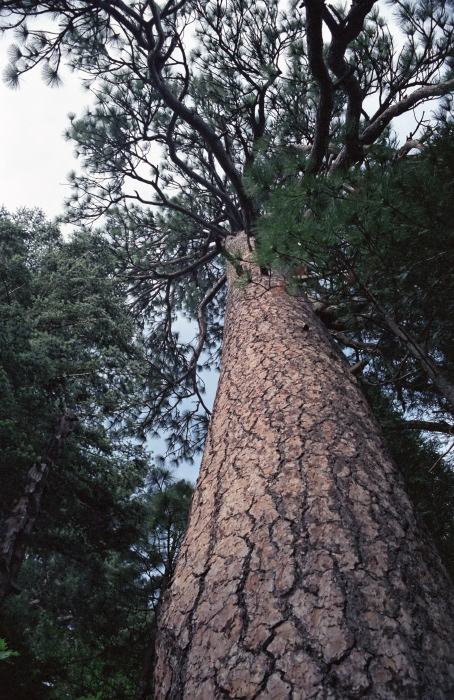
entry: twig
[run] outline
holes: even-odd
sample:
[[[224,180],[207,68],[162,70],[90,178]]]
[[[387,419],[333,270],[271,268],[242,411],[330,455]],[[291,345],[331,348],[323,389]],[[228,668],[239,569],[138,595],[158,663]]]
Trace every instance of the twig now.
[[[451,450],[454,446],[454,442],[453,442],[446,451],[439,456],[439,457],[429,470],[429,473],[432,472],[432,471],[437,465]]]

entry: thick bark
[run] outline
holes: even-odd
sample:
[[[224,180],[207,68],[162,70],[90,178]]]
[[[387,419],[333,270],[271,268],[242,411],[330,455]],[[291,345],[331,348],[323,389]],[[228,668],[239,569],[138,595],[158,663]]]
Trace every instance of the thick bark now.
[[[155,699],[257,698],[286,700],[374,698],[433,700],[454,697],[454,624],[450,583],[436,552],[419,527],[400,478],[388,454],[383,437],[344,358],[334,348],[325,329],[304,300],[286,294],[281,280],[265,278],[253,269],[253,283],[243,285],[230,282],[221,378],[188,527],[173,581],[165,597],[158,630]]]

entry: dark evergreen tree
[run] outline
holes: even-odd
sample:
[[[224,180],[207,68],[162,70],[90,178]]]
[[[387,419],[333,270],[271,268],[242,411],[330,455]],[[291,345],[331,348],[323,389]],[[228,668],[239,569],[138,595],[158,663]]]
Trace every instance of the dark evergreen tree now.
[[[2,335],[0,341],[2,385],[1,404],[1,518],[9,527],[9,540],[14,539],[13,525],[36,524],[33,532],[19,533],[21,558],[13,581],[7,575],[11,560],[2,562],[2,581],[9,596],[2,612],[1,633],[19,654],[0,667],[2,699],[75,698],[83,695],[105,693],[111,698],[133,698],[139,681],[143,683],[142,661],[153,633],[158,598],[171,573],[185,523],[191,488],[185,481],[174,484],[168,472],[153,469],[147,454],[132,437],[130,427],[141,409],[140,398],[144,366],[139,330],[128,316],[124,284],[116,273],[116,261],[105,239],[96,234],[80,233],[64,241],[55,225],[46,222],[41,212],[24,210],[12,216],[3,210],[0,218]],[[39,502],[20,499],[16,519],[9,512],[16,496],[22,493],[21,483],[33,463],[41,464],[45,446],[61,405],[69,406],[79,416],[75,433],[67,438],[64,450],[48,451]],[[7,533],[2,529],[2,547]]]
[[[122,700],[147,697],[150,689],[154,650],[151,643],[155,635],[156,613],[160,595],[173,569],[175,553],[184,531],[192,487],[186,482],[173,483],[167,472],[151,472],[146,488],[131,501],[130,488],[120,487],[118,477],[89,479],[79,466],[74,496],[65,500],[66,520],[61,522],[62,512],[42,512],[29,555],[24,563],[21,580],[24,592],[7,600],[2,617],[0,629],[19,656],[0,669],[4,700],[32,700],[40,698],[73,700],[89,696]],[[83,504],[79,499],[82,485],[85,489]],[[116,463],[109,459],[111,469]]]
[[[63,242],[56,228],[47,224],[39,214],[23,211],[15,220],[2,213],[2,277],[3,289],[2,318],[2,368],[3,384],[2,421],[5,486],[2,493],[5,528],[2,538],[2,599],[17,586],[16,580],[40,502],[48,471],[63,450],[66,428],[72,429],[75,421],[66,419],[78,413],[85,428],[80,431],[79,447],[91,451],[114,451],[114,443],[103,445],[107,415],[120,427],[125,425],[125,412],[134,417],[134,396],[139,391],[143,364],[139,343],[134,342],[134,327],[127,315],[123,290],[114,276],[113,259],[103,239],[98,236],[80,236],[67,243]],[[24,490],[7,521],[6,516],[20,490],[20,480],[27,478]],[[53,425],[59,417],[59,408],[64,407],[66,423],[54,431]],[[125,456],[134,459],[134,447],[125,443]]]

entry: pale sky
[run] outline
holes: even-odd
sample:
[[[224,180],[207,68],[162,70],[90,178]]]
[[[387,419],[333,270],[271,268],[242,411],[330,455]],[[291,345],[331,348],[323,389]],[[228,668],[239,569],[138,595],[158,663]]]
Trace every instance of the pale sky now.
[[[67,116],[70,112],[80,113],[89,102],[89,95],[82,89],[80,80],[73,74],[66,72],[63,86],[59,88],[48,88],[41,78],[38,70],[24,77],[20,89],[11,90],[1,79],[0,86],[0,204],[12,211],[21,206],[41,208],[48,217],[52,218],[62,212],[62,203],[69,190],[66,180],[68,172],[78,166],[73,154],[74,146],[63,139],[63,133],[69,122]],[[0,39],[0,72],[2,76],[7,62],[7,48],[13,41],[12,34]]]

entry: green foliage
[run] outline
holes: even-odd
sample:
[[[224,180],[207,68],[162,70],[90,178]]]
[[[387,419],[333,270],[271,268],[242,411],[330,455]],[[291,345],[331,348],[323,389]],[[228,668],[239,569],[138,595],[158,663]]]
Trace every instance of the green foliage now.
[[[440,446],[437,440],[428,437],[415,430],[389,429],[385,429],[385,434],[389,448],[404,479],[407,491],[411,497],[421,518],[434,541],[448,571],[454,580],[454,471],[452,463],[445,459],[441,459]],[[399,423],[404,417],[403,413],[393,406],[389,396],[386,396],[381,388],[365,385],[366,394],[377,418],[385,426]]]
[[[23,593],[7,599],[0,625],[1,633],[20,655],[0,668],[2,700],[73,699],[87,694],[116,700],[133,697],[142,662],[153,630],[156,606],[162,587],[170,576],[185,525],[192,487],[184,481],[174,484],[168,472],[153,469],[146,451],[133,438],[133,427],[140,411],[145,364],[139,328],[128,313],[125,288],[116,269],[116,258],[104,238],[94,233],[81,232],[64,241],[55,225],[46,222],[41,212],[23,210],[15,215],[0,213],[0,437],[3,449],[0,455],[0,504],[4,520],[24,476],[48,440],[62,403],[78,414],[78,430],[70,437],[50,476],[31,543],[19,580]]]
[[[374,346],[367,371],[374,373],[374,381],[392,386],[403,406],[417,408],[422,405],[441,411],[451,410],[444,400],[437,394],[421,368],[385,325],[377,310],[379,305],[423,346],[442,372],[452,375],[454,368],[454,357],[451,339],[453,334],[454,288],[452,272],[454,247],[452,183],[454,175],[454,144],[452,127],[449,123],[438,128],[420,154],[400,159],[385,165],[374,163],[329,181],[294,174],[271,194],[266,203],[267,213],[257,225],[259,263],[280,269],[297,290],[301,285],[301,268],[305,271],[303,286],[315,298],[337,309],[337,326],[348,332],[351,343]]]
[[[8,645],[5,639],[1,638],[0,639],[0,662],[2,661],[6,661],[12,657],[17,656],[19,656],[19,653],[15,651],[8,649]]]
[[[143,657],[153,638],[156,608],[162,590],[172,573],[176,556],[185,528],[193,486],[185,482],[173,482],[168,472],[156,470],[150,472],[146,487],[134,496],[137,518],[128,540],[104,542],[92,537],[81,542],[82,530],[75,531],[65,524],[59,528],[59,538],[42,538],[25,563],[22,580],[24,593],[8,601],[1,628],[9,631],[9,637],[22,656],[0,676],[2,687],[11,688],[11,695],[4,695],[5,700],[30,700],[43,697],[52,700],[76,700],[80,695],[97,694],[109,700],[126,700],[134,697]]]
[[[2,286],[0,292],[0,393],[0,437],[3,449],[0,461],[3,473],[10,475],[2,493],[0,504],[2,509],[8,508],[17,490],[19,481],[43,448],[58,417],[58,406],[62,404],[72,408],[79,416],[80,432],[77,439],[80,446],[94,455],[115,450],[107,439],[106,422],[109,416],[114,420],[110,435],[127,420],[134,420],[133,396],[139,395],[144,365],[139,342],[134,339],[134,326],[126,310],[124,291],[115,274],[114,259],[104,240],[98,235],[79,234],[65,243],[55,226],[47,223],[40,213],[23,211],[11,218],[3,211],[0,217],[0,275]]]

